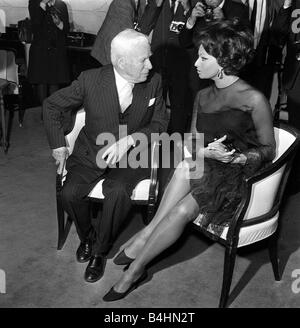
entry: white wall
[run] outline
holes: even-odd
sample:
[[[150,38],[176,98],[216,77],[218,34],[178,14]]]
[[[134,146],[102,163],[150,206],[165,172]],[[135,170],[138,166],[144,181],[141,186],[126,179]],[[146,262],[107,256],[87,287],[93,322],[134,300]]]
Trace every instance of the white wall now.
[[[112,0],[64,0],[68,7],[69,11],[70,21],[74,23],[74,29],[90,33],[96,34],[103,21],[108,8]],[[0,0],[0,9],[4,10],[6,14],[6,25],[15,24],[20,20],[24,18],[29,16],[28,9],[28,0]]]

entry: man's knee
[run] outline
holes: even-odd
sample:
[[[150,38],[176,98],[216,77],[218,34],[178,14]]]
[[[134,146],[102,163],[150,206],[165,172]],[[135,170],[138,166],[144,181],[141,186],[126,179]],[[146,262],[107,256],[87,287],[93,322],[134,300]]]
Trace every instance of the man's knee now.
[[[129,197],[130,199],[132,192],[132,187],[120,181],[116,180],[105,179],[103,183],[103,193],[105,197],[113,196],[118,197]]]
[[[68,183],[64,185],[62,191],[62,198],[63,202],[68,203],[76,201],[78,201],[78,197],[76,195],[76,189],[75,185],[69,184]]]

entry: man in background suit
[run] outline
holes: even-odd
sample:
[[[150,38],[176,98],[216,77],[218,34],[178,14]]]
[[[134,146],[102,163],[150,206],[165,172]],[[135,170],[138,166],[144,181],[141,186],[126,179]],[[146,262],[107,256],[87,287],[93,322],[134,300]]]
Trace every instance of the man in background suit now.
[[[190,56],[186,48],[182,47],[179,41],[179,35],[182,28],[186,21],[186,15],[189,9],[189,0],[149,0],[148,5],[142,18],[141,22],[150,32],[153,28],[151,47],[153,53],[152,60],[154,70],[158,72],[162,75],[164,94],[165,99],[169,98],[170,104],[170,123],[168,129],[170,133],[178,132],[182,134],[187,131],[187,127],[188,116],[192,109],[192,104],[191,97],[189,93],[188,74],[192,64]]]
[[[93,47],[91,53],[92,56],[99,61],[102,65],[106,65],[111,63],[110,58],[110,47],[112,39],[121,31],[127,28],[134,28],[134,24],[143,13],[146,5],[146,0],[113,0],[110,5],[104,20],[99,30]]]
[[[247,0],[246,2],[249,12],[249,17],[254,36],[254,44],[255,54],[251,63],[242,77],[259,90],[269,99],[271,95],[273,79],[274,73],[280,59],[281,50],[277,43],[274,40],[274,35],[277,34],[277,18],[281,7],[283,3],[283,0]]]
[[[111,65],[83,72],[70,86],[59,91],[45,101],[44,106],[44,115],[45,125],[52,153],[61,172],[64,161],[68,155],[64,137],[62,121],[62,113],[84,107],[86,114],[85,126],[80,132],[75,144],[72,155],[67,160],[66,167],[68,171],[62,194],[64,209],[74,221],[81,242],[76,254],[79,262],[89,261],[84,277],[87,282],[94,282],[100,279],[104,273],[105,261],[106,256],[112,245],[120,227],[131,207],[131,201],[130,197],[137,182],[143,179],[149,175],[149,169],[118,168],[103,167],[103,160],[106,165],[118,163],[137,141],[132,133],[137,132],[143,133],[149,141],[151,134],[165,131],[168,123],[165,106],[162,96],[161,80],[159,75],[155,74],[150,75],[151,65],[149,58],[151,54],[149,41],[146,36],[131,29],[128,29],[119,33],[113,40],[111,46]],[[91,223],[88,199],[87,195],[99,180],[105,178],[102,188],[105,198],[102,210],[98,216],[98,225],[94,230]],[[96,158],[103,146],[96,144],[97,137],[110,133],[117,141],[105,150],[102,156],[101,166]],[[124,138],[118,134],[120,125],[127,127],[127,134]],[[95,242],[92,241],[95,234]]]
[[[287,50],[284,64],[283,79],[283,87],[287,95],[288,123],[296,128],[300,131],[300,0],[285,0],[276,24],[278,33],[277,34],[277,42],[283,47],[285,44]],[[289,190],[293,193],[299,192],[300,188],[300,149],[298,149],[293,165],[289,181]]]

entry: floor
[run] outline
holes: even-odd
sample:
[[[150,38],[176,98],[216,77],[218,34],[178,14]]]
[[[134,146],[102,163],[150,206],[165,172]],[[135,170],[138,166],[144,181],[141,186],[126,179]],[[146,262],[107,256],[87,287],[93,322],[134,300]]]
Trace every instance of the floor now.
[[[122,274],[122,267],[114,265],[112,260],[120,245],[142,226],[142,218],[140,213],[133,213],[109,255],[104,277],[94,284],[85,283],[83,276],[86,264],[76,263],[75,252],[78,246],[78,239],[73,225],[64,248],[60,251],[56,250],[57,236],[57,226],[55,208],[55,168],[40,119],[40,108],[33,108],[26,111],[24,126],[19,128],[15,117],[11,138],[11,143],[8,154],[4,155],[0,147],[0,269],[0,280],[4,270],[6,277],[6,293],[3,293],[3,280],[0,284],[0,307],[18,307],[31,308],[35,307],[130,308],[198,308],[217,307],[220,295],[224,248],[211,242],[188,228],[176,245],[160,256],[149,268],[149,279],[141,286],[124,299],[114,303],[104,303],[101,298]],[[300,205],[300,193],[288,197],[285,208],[282,212],[282,228],[279,246],[283,274],[281,282],[275,282],[264,243],[241,250],[237,259],[229,304],[230,308],[275,308],[300,307],[300,283],[299,279],[300,275],[300,225],[299,221]]]

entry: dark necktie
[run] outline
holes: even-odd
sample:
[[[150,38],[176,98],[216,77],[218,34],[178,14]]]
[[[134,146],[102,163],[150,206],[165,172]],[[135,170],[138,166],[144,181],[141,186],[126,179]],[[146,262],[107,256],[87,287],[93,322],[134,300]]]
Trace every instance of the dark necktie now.
[[[252,31],[254,32],[255,30],[256,21],[257,5],[257,0],[254,0],[253,8],[252,10],[250,22],[251,22]]]

